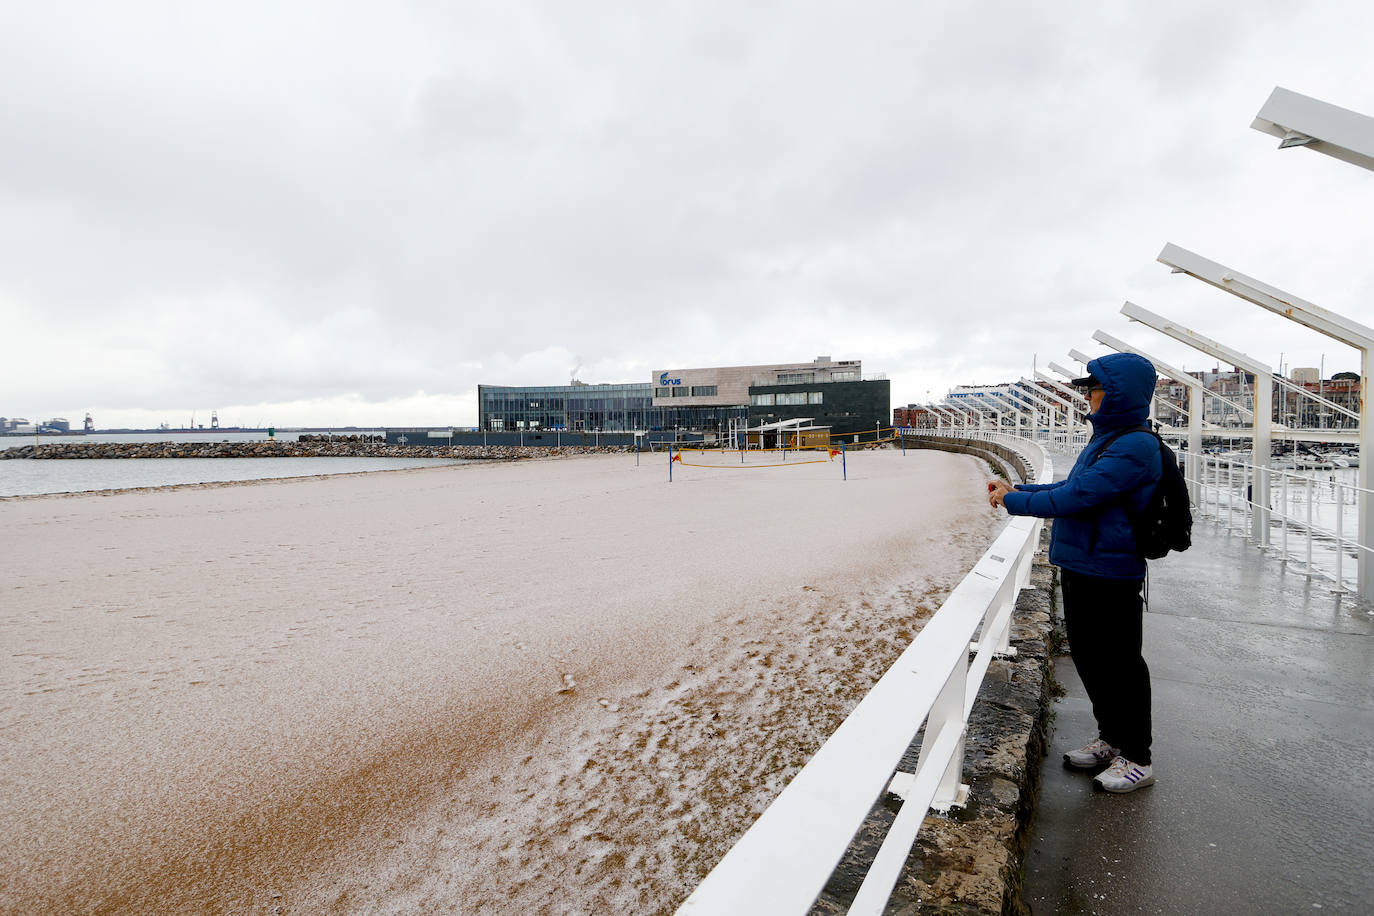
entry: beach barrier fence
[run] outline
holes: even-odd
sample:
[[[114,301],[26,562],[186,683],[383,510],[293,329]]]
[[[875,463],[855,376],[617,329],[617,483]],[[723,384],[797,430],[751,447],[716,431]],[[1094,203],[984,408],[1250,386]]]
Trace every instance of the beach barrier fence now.
[[[995,655],[1016,653],[1010,645],[1011,620],[1019,591],[1028,586],[1043,523],[1040,519],[1014,517],[908,647],[814,755],[678,909],[677,914],[803,914],[812,907],[877,799],[888,790],[904,800],[848,912],[882,914],[927,813],[964,803],[969,788],[961,783],[967,722],[984,676]],[[1043,448],[1029,440],[991,434],[986,439],[1021,455],[1035,483],[1053,479],[1052,462]],[[924,735],[914,773],[898,772],[899,760],[924,726]]]

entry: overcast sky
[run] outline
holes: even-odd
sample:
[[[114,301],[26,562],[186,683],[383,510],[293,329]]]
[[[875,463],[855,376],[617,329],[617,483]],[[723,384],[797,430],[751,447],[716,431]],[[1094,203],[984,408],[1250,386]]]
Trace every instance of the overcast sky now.
[[[0,4],[0,414],[40,419],[93,412],[99,427],[205,424],[213,408],[224,425],[474,425],[477,385],[649,381],[653,369],[849,358],[891,378],[893,405],[922,401],[957,384],[1011,381],[1075,348],[1099,355],[1090,335],[1098,327],[1192,370],[1215,362],[1119,315],[1126,298],[1270,363],[1358,371],[1356,352],[1155,262],[1169,241],[1366,324],[1374,324],[1374,174],[1302,148],[1287,150],[1248,125],[1275,85],[1374,115],[1374,3],[1183,2],[1050,4],[939,2],[397,2],[45,3]]]

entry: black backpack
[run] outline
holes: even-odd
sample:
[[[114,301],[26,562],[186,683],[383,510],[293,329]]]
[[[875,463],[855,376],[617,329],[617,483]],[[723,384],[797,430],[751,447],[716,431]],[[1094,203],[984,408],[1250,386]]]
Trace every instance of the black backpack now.
[[[1116,438],[1131,432],[1147,432],[1158,441],[1161,461],[1161,477],[1150,500],[1139,514],[1129,513],[1137,544],[1137,553],[1144,559],[1158,559],[1173,551],[1183,552],[1191,546],[1192,517],[1186,481],[1180,469],[1177,455],[1155,432],[1145,427],[1139,427],[1116,432],[1109,437],[1092,461],[1101,457]]]

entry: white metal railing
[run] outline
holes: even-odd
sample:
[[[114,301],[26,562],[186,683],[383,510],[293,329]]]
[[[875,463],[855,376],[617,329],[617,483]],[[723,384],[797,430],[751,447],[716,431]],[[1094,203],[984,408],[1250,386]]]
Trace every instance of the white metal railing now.
[[[1191,468],[1186,476],[1196,496],[1194,512],[1211,518],[1228,531],[1237,531],[1253,541],[1252,516],[1258,505],[1253,499],[1255,480],[1268,481],[1269,519],[1267,543],[1258,545],[1271,551],[1282,562],[1302,563],[1305,573],[1331,579],[1339,590],[1355,590],[1357,562],[1361,555],[1370,552],[1371,546],[1361,543],[1358,536],[1358,508],[1361,493],[1372,494],[1355,483],[1351,468],[1289,469],[1257,466],[1237,457],[1201,455],[1195,472]]]
[[[811,908],[875,802],[888,789],[905,800],[848,912],[881,914],[927,813],[962,803],[968,788],[960,783],[968,718],[987,669],[996,654],[1011,654],[1010,627],[1017,596],[1028,583],[1043,521],[1020,516],[1012,520],[902,654],[765,811],[678,909],[678,914],[801,914]],[[982,434],[1020,452],[1037,482],[1052,480],[1052,460],[1038,444],[1008,435]],[[898,762],[924,724],[925,732],[914,773],[895,772]]]

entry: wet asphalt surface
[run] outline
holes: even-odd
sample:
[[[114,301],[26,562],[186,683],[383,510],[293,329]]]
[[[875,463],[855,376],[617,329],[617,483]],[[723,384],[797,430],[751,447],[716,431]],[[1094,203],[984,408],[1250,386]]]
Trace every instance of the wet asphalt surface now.
[[[1151,564],[1150,607],[1145,619],[1145,655],[1152,671],[1155,785],[1121,797],[1092,790],[1091,774],[1062,768],[1062,753],[1097,737],[1090,707],[1068,655],[1055,658],[1055,673],[1067,694],[1056,702],[1027,863],[1023,899],[1035,914],[1176,914],[1374,913],[1374,614],[1351,596],[1336,596],[1330,582],[1294,571],[1206,519],[1197,520],[1192,550]]]

